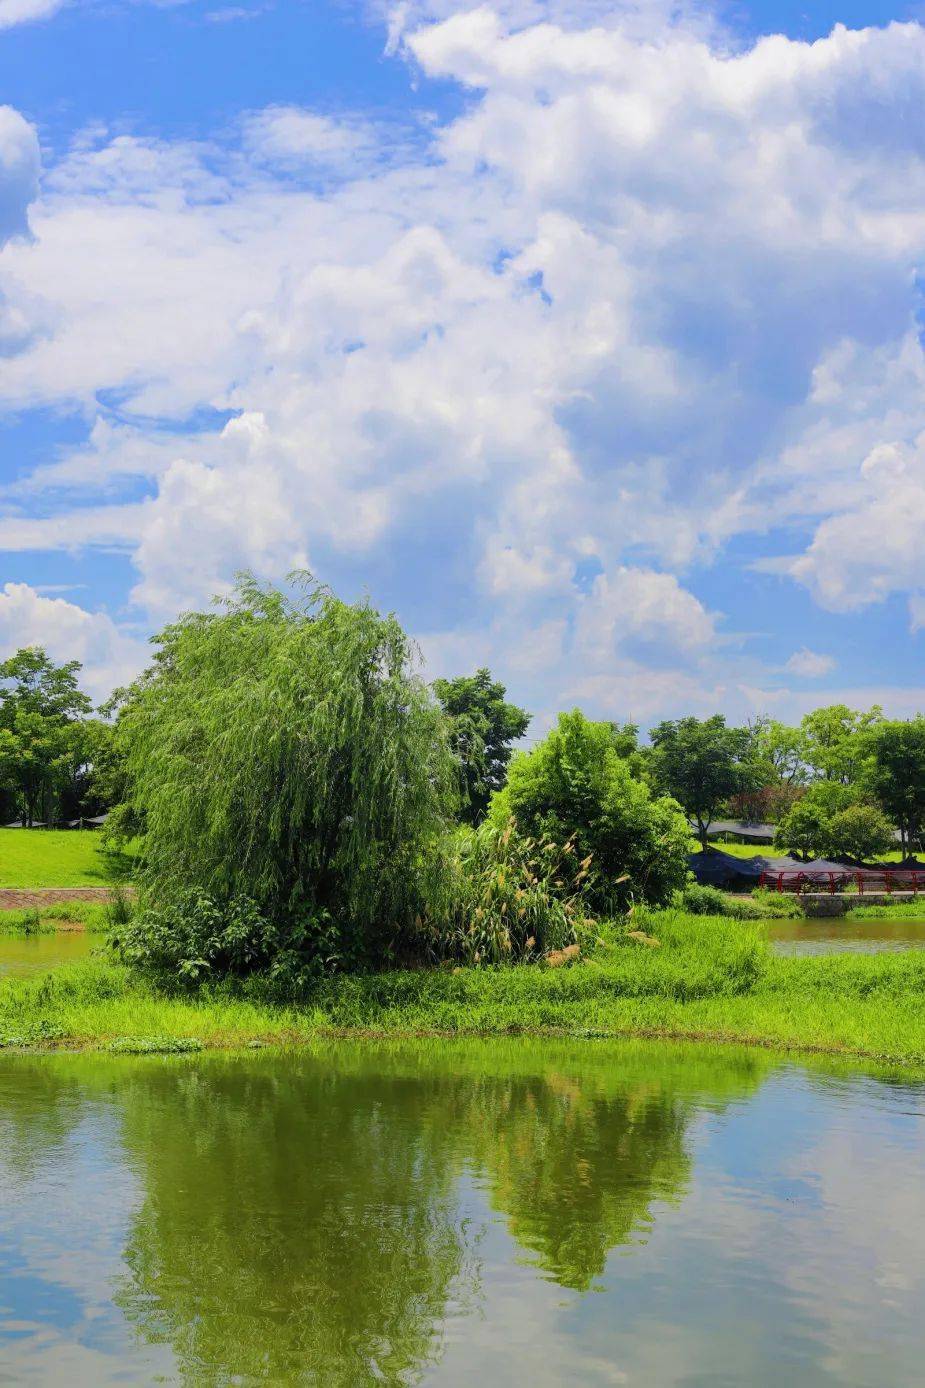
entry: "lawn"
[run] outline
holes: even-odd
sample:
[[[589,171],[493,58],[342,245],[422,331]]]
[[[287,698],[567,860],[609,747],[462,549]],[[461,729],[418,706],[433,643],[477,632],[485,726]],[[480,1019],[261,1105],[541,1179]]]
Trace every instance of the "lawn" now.
[[[763,845],[710,842],[710,847],[732,856],[747,858],[758,856],[777,857],[785,856],[782,850],[777,849],[770,845]],[[884,854],[877,855],[877,862],[899,862],[902,858],[902,854],[898,849]],[[693,842],[691,852],[699,851],[699,843]]]
[[[98,832],[36,829],[0,829],[0,887],[24,888],[93,886],[102,887],[130,877],[135,860],[129,855],[106,852],[102,849],[100,836]]]

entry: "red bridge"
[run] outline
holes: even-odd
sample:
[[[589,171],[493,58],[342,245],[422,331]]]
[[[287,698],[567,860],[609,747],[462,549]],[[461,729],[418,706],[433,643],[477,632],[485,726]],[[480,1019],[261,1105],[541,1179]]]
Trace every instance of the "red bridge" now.
[[[916,894],[921,889],[925,890],[925,871],[898,867],[894,869],[872,869],[814,870],[810,865],[806,870],[792,869],[762,872],[758,885],[781,892],[834,894],[850,886],[856,886],[860,896],[866,893],[891,894],[895,892]]]

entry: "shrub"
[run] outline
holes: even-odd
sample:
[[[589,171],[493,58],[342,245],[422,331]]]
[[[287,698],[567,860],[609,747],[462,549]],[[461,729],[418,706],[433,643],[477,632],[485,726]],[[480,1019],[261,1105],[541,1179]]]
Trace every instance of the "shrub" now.
[[[304,914],[281,925],[267,918],[252,899],[239,895],[224,901],[192,891],[169,901],[164,907],[143,909],[110,938],[122,960],[168,987],[193,988],[208,980],[261,974],[282,993],[296,993],[323,971],[332,971],[339,965],[337,932],[327,913]]]
[[[526,960],[580,941],[591,927],[583,905],[582,888],[589,874],[590,862],[580,860],[573,840],[560,845],[549,839],[538,840],[520,837],[512,820],[500,828],[491,821],[459,837],[456,856],[447,879],[448,894],[443,923],[434,930],[434,952],[472,964],[505,963]]]
[[[512,761],[507,786],[493,797],[489,819],[501,831],[512,817],[521,838],[572,846],[579,860],[589,864],[580,888],[586,910],[605,916],[622,913],[634,900],[663,904],[685,880],[690,829],[678,804],[668,797],[654,797],[645,783],[634,778],[626,762],[615,748],[610,724],[590,722],[578,710],[560,715],[557,727],[530,752],[518,754]]]
[[[112,931],[116,931],[125,926],[132,918],[134,909],[132,900],[122,886],[117,885],[110,892],[105,909],[105,918],[107,927]]]
[[[676,903],[678,908],[693,915],[723,916],[735,919],[760,919],[766,914],[758,903],[747,897],[734,897],[708,885],[690,883],[677,894]]]
[[[797,896],[791,894],[775,892],[765,887],[754,889],[751,895],[753,901],[759,905],[764,916],[769,918],[796,919],[803,917],[805,913]]]

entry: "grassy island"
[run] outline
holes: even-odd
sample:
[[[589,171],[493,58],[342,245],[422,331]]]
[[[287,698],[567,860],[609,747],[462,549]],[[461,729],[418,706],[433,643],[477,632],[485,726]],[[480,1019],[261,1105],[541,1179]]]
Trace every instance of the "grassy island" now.
[[[298,1044],[313,1038],[340,1034],[408,1036],[543,1034],[582,1037],[653,1036],[697,1039],[846,1054],[916,1067],[925,1065],[925,952],[784,959],[774,956],[759,924],[668,911],[647,913],[634,936],[618,930],[604,932],[589,953],[562,967],[434,968],[345,975],[324,980],[298,1001],[275,1001],[257,981],[202,986],[188,993],[169,993],[104,957],[35,978],[0,983],[0,1040],[6,1047],[171,1050],[255,1044]]]

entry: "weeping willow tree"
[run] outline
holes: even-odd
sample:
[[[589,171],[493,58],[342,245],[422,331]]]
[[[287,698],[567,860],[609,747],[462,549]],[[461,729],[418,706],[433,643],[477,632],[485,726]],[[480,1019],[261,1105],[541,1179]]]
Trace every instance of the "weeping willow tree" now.
[[[245,575],[213,611],[189,613],[159,633],[155,662],[126,694],[119,718],[119,737],[125,752],[132,808],[147,824],[143,894],[148,907],[130,942],[136,963],[156,956],[165,967],[185,966],[190,973],[251,972],[284,955],[290,964],[319,951],[342,964],[374,962],[407,948],[422,904],[431,845],[447,823],[454,772],[441,710],[416,671],[414,649],[395,616],[382,616],[366,602],[348,605],[305,575],[294,577],[294,597]]]

